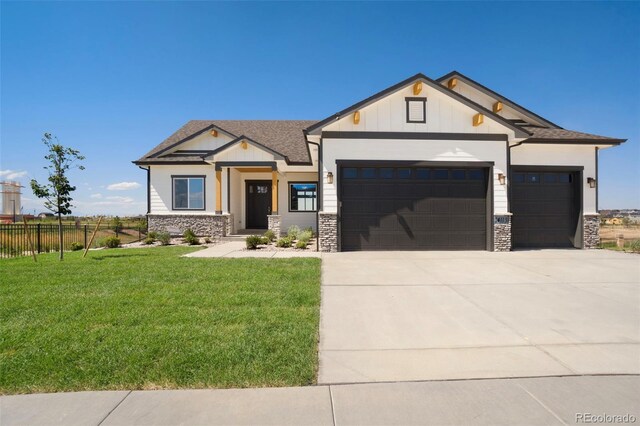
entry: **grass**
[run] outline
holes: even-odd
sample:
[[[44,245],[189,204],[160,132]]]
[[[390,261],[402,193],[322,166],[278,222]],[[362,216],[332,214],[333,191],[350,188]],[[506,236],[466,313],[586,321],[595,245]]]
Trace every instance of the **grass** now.
[[[617,242],[615,241],[604,241],[600,243],[600,248],[605,249],[617,251],[636,252],[640,252],[640,240],[625,240],[624,244],[624,248],[618,247]]]
[[[196,249],[188,247],[159,247],[148,249],[116,249],[91,252],[86,259],[81,259],[81,252],[67,253],[63,262],[58,261],[55,254],[39,255],[37,264],[29,257],[0,260],[0,394],[109,389],[134,389],[290,386],[314,384],[316,378],[320,288],[320,261],[315,259],[203,259],[178,257]]]

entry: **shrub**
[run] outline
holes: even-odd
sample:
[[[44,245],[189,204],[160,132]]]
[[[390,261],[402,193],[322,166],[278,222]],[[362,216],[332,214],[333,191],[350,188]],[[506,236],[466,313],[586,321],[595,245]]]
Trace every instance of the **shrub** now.
[[[150,231],[152,232],[149,232],[147,236],[150,238],[153,238],[154,240],[158,238],[158,232],[154,231]]]
[[[297,239],[297,237],[300,232],[300,228],[296,225],[292,225],[288,228],[287,233],[287,237],[289,237],[293,240]]]
[[[71,250],[74,251],[78,251],[84,249],[84,245],[82,243],[76,242],[72,242],[70,246]]]
[[[261,236],[263,237],[260,237],[260,244],[267,245],[271,242],[269,238],[265,236]]]
[[[269,242],[271,242],[275,241],[276,237],[275,238],[275,234],[272,230],[268,230],[262,235],[267,238]]]
[[[246,245],[246,248],[252,250],[257,249],[258,245],[262,244],[262,237],[257,235],[251,235],[245,238]]]
[[[169,233],[164,231],[163,232],[159,232],[155,235],[157,235],[157,240],[164,246],[169,245],[171,241],[171,237]]]
[[[286,248],[291,247],[293,240],[291,237],[287,236],[288,237],[283,237],[278,240],[276,244],[278,246],[276,247],[281,247]]]
[[[640,239],[636,239],[636,240],[631,241],[629,245],[629,249],[634,252],[640,252]]]
[[[156,239],[150,236],[148,236],[141,242],[145,245],[149,245],[153,244],[156,240]]]
[[[305,230],[298,235],[298,239],[299,241],[303,241],[306,243],[308,243],[312,237],[312,232],[308,230]]]
[[[306,249],[308,242],[304,240],[300,240],[296,243],[295,247],[299,249]]]
[[[199,245],[200,243],[199,239],[195,234],[195,233],[189,228],[185,230],[183,235],[184,239],[185,242],[190,245]]]
[[[112,236],[105,238],[103,241],[103,245],[108,248],[115,248],[119,247],[121,242],[120,238],[113,236]]]
[[[311,227],[307,227],[305,228],[304,228],[303,232],[309,232],[311,235],[312,238],[314,235],[313,228]]]
[[[209,237],[205,237],[204,240],[205,244],[210,244],[212,241]]]

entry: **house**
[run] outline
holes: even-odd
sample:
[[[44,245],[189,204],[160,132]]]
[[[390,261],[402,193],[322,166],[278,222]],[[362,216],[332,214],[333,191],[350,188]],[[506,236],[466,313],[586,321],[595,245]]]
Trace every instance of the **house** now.
[[[593,248],[599,243],[598,192],[598,150],[622,144],[625,140],[567,130],[454,70],[435,81],[419,73],[320,121],[192,120],[134,163],[147,171],[148,199],[148,221],[150,229],[180,233],[190,227],[198,234],[220,237],[248,229],[263,230],[269,228],[279,234],[292,225],[317,229],[321,251],[362,250],[484,250],[507,251],[516,248],[570,247]]]

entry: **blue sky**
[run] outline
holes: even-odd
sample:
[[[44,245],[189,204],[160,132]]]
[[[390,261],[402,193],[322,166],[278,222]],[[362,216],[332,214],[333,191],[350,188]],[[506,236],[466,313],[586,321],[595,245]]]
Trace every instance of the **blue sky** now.
[[[87,157],[85,171],[72,173],[72,182],[77,185],[75,214],[143,214],[145,210],[145,173],[131,163],[190,119],[320,119],[420,71],[434,78],[456,69],[565,128],[629,139],[623,146],[600,152],[600,208],[640,208],[640,2],[505,3],[365,2],[336,3],[90,2],[0,2],[1,7],[0,179],[16,178],[27,184],[30,177],[44,179],[42,133],[48,131],[58,136],[62,143],[80,150]],[[25,187],[25,213],[43,209]]]

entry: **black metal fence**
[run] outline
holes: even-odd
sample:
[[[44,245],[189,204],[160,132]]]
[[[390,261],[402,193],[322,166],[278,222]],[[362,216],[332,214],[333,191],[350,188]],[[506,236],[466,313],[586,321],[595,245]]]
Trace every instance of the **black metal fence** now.
[[[59,226],[53,223],[26,224],[26,230],[24,224],[16,223],[14,224],[0,224],[0,258],[23,256],[31,255],[31,248],[29,244],[29,237],[36,253],[59,252]],[[107,224],[101,224],[91,245],[92,249],[101,246],[105,238],[111,236],[118,236],[123,244],[144,239],[147,231],[139,227],[119,229],[115,230]],[[63,246],[64,250],[72,250],[72,245],[87,247],[92,234],[95,229],[96,225],[62,224]]]

